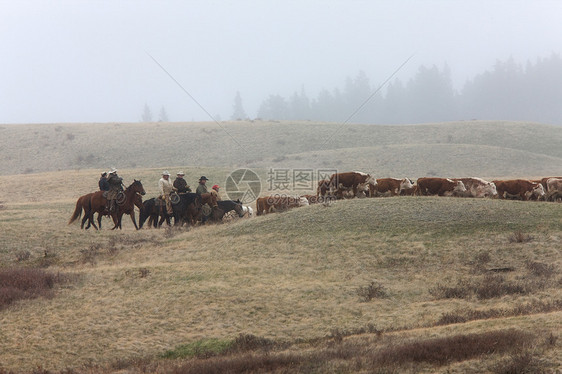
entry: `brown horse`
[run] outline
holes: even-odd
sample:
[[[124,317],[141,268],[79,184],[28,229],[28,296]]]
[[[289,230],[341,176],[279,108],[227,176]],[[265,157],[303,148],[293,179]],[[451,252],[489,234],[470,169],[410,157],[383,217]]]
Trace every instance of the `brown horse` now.
[[[88,212],[89,208],[90,198],[95,193],[89,193],[78,198],[75,209],[68,223],[70,225],[77,219],[81,216],[83,209],[84,211],[84,216],[81,223],[81,229],[83,229],[85,223],[89,216]],[[102,215],[98,214],[98,223],[101,229],[101,216]],[[91,226],[89,225],[85,228],[87,229]]]
[[[207,218],[212,221],[217,221],[219,216],[222,217],[221,213],[224,214],[219,208],[217,202],[217,198],[216,194],[212,193],[204,193],[200,195],[201,197],[201,205],[208,204],[212,210],[211,215]],[[204,222],[208,221],[203,219],[204,217],[201,209],[198,213],[199,217],[202,223],[206,223]]]
[[[140,180],[135,180],[132,184],[123,191],[123,201],[118,203],[118,210],[110,213],[114,223],[112,230],[117,228],[121,228],[121,218],[123,213],[127,214],[131,214],[132,220],[138,230],[134,216],[134,208],[137,198],[134,196],[137,194],[144,195],[145,191]],[[107,204],[107,200],[103,195],[103,191],[96,191],[90,198],[89,208],[88,210],[89,222],[97,229],[98,229],[93,220],[94,213],[107,214],[106,206]],[[142,198],[140,204],[142,207]],[[119,211],[123,211],[120,215]]]
[[[133,205],[126,204],[118,205],[117,211],[118,225],[113,228],[113,229],[117,228],[122,229],[121,222],[123,214],[129,214],[134,225],[138,231],[139,228],[136,222],[134,209],[135,205],[141,212],[144,208],[144,207],[141,195],[137,194],[133,194]],[[101,223],[100,226],[101,228]]]

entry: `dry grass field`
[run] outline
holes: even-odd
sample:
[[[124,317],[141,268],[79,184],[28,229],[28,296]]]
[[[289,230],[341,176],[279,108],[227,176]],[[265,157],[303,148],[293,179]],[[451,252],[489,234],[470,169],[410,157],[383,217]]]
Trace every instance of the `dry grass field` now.
[[[53,171],[91,169],[106,170],[113,166],[119,169],[158,168],[168,165],[179,165],[227,168],[242,166],[254,168],[287,167],[335,168],[343,170],[361,170],[382,177],[408,176],[412,178],[427,176],[457,177],[471,175],[489,177],[562,175],[562,127],[530,123],[490,121],[468,121],[451,123],[392,126],[304,122],[237,121],[216,123],[145,123],[0,125],[0,175],[26,174]]]
[[[67,225],[78,197],[95,189],[101,166],[71,167],[63,163],[60,170],[39,151],[37,173],[17,174],[6,167],[0,177],[0,285],[7,271],[27,269],[51,274],[48,293],[5,304],[6,287],[0,291],[0,373],[141,373],[265,373],[419,373],[509,373],[556,372],[561,370],[562,280],[562,205],[556,203],[457,198],[405,197],[345,200],[328,206],[315,205],[261,217],[238,219],[225,224],[179,229],[145,229],[137,231],[125,216],[122,231],[111,231],[106,217],[103,231],[80,230],[78,223]],[[453,160],[409,170],[406,162],[381,159],[381,176],[423,176],[429,169],[463,176],[472,160],[475,175],[490,177],[561,175],[558,129],[545,126],[534,135],[553,130],[543,148],[531,151],[524,124],[496,124],[512,130],[504,146],[520,157],[521,166],[502,173],[500,152],[483,159],[471,153],[476,145],[454,147],[450,144],[410,146],[414,158],[420,159],[421,150],[458,150],[457,159],[471,157],[459,173],[454,173]],[[192,186],[201,174],[222,185],[235,164],[225,145],[224,162],[210,157],[206,166],[192,167],[197,163],[184,158],[145,162],[119,169],[127,184],[141,178],[149,198],[155,196],[161,169],[183,169]],[[401,146],[356,144],[323,156],[343,160],[345,168],[354,162],[353,153],[366,156]],[[307,151],[296,147],[286,156],[287,166],[309,157]],[[256,171],[264,178],[270,165],[266,159],[256,162]],[[481,137],[482,143],[493,136],[468,132],[467,137]],[[498,149],[498,144],[480,145],[478,149]],[[152,135],[139,129],[139,136],[149,139]],[[442,125],[419,125],[434,127],[436,137]],[[79,130],[71,130],[77,136],[68,142],[80,140]],[[427,163],[436,154],[414,164]],[[114,160],[104,159],[102,163],[114,165]],[[27,157],[20,156],[25,171]],[[376,163],[366,171],[378,170]],[[417,126],[403,127],[416,132]]]

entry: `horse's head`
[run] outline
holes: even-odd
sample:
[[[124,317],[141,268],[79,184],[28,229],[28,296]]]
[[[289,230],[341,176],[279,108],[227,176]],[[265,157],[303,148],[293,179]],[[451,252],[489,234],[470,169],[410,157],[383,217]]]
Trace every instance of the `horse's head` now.
[[[140,180],[136,180],[136,178],[133,183],[127,188],[130,189],[136,193],[140,193],[141,195],[145,195],[145,191],[143,186]]]
[[[238,217],[243,217],[245,213],[242,205],[239,200],[235,201],[234,202],[234,208],[235,212],[240,216]]]

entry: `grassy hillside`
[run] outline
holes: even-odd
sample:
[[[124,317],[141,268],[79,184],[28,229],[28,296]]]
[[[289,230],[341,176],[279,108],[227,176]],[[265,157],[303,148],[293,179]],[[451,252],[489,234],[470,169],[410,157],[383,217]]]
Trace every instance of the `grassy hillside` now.
[[[123,232],[87,232],[67,223],[74,207],[75,182],[85,188],[92,172],[77,171],[21,176],[52,191],[59,199],[38,195],[30,201],[31,191],[15,193],[16,202],[4,202],[0,212],[0,261],[2,269],[15,266],[38,267],[57,273],[71,274],[73,281],[56,287],[55,297],[21,301],[0,311],[2,326],[0,333],[1,366],[9,369],[30,370],[40,365],[49,370],[102,365],[90,372],[115,372],[128,368],[133,371],[168,372],[177,365],[231,365],[233,357],[257,363],[261,358],[261,347],[273,342],[263,360],[291,358],[299,367],[279,365],[290,372],[310,372],[320,362],[319,372],[371,372],[375,361],[382,372],[485,372],[524,356],[531,364],[550,371],[560,366],[559,326],[562,321],[561,263],[562,211],[557,203],[418,197],[345,200],[330,206],[317,205],[216,226],[194,228],[190,230],[134,230],[126,219]],[[439,344],[428,339],[460,339],[473,333],[487,340],[485,333],[506,332],[506,350],[483,352],[454,361],[434,359],[384,363],[375,357],[366,361],[371,353],[406,346],[411,343]],[[257,337],[256,348],[246,341],[246,351],[204,360],[191,358],[190,349],[199,346],[200,353],[231,345],[240,335]],[[124,170],[125,174],[151,176],[156,170]],[[0,177],[1,191],[13,177]],[[162,357],[183,357],[183,361],[170,361]],[[508,268],[509,272],[497,273],[489,269]],[[210,174],[221,175],[223,169],[212,169]],[[62,179],[70,181],[63,184],[52,183]],[[191,372],[206,372],[198,366]]]
[[[423,176],[433,172],[437,175],[532,176],[560,174],[562,170],[562,128],[530,123],[472,121],[452,123],[395,126],[297,122],[252,122],[190,123],[165,123],[0,125],[0,175],[22,174],[61,170],[124,168],[159,168],[165,165],[179,165],[233,168],[239,166],[259,168],[278,167],[335,167],[344,170],[360,169],[384,176]]]

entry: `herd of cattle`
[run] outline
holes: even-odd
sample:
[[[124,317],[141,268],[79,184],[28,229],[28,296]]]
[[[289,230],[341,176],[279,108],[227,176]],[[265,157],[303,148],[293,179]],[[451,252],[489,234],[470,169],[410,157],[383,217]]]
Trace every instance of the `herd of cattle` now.
[[[371,175],[360,172],[334,173],[329,179],[319,181],[316,195],[291,196],[281,195],[266,196],[258,198],[256,202],[256,214],[260,215],[276,211],[282,211],[290,208],[339,199],[358,197],[365,197],[416,196],[456,196],[461,197],[509,199],[559,201],[562,197],[562,177],[548,177],[537,180],[520,179],[487,181],[477,177],[463,178],[442,178],[426,177],[417,179],[415,183],[408,178],[399,179],[391,178],[376,179]]]
[[[562,177],[549,177],[538,180],[519,179],[486,181],[480,178],[419,178],[415,183],[407,178],[400,179],[390,178],[376,179],[370,175],[360,172],[334,173],[329,179],[318,181],[317,193],[313,195],[294,196],[283,194],[259,197],[256,201],[256,214],[259,215],[322,202],[359,197],[383,197],[412,195],[419,196],[454,196],[463,197],[558,201],[562,200]],[[244,206],[240,201],[226,200],[217,200],[216,195],[210,193],[200,195],[193,193],[177,194],[177,199],[172,206],[173,213],[168,214],[164,203],[159,197],[143,201],[144,189],[140,181],[136,180],[124,190],[122,202],[116,211],[108,212],[102,190],[81,196],[78,200],[69,224],[78,219],[84,211],[81,227],[88,221],[86,229],[92,225],[97,229],[94,219],[94,213],[98,213],[98,225],[101,229],[101,219],[103,215],[110,215],[114,223],[113,229],[120,228],[123,214],[128,214],[137,229],[142,227],[148,219],[148,226],[159,227],[165,220],[170,226],[172,217],[175,225],[215,222],[222,221],[226,215],[243,217],[253,215],[252,207]],[[135,206],[140,210],[138,227],[135,218]],[[208,215],[204,213],[204,206],[208,207]]]

